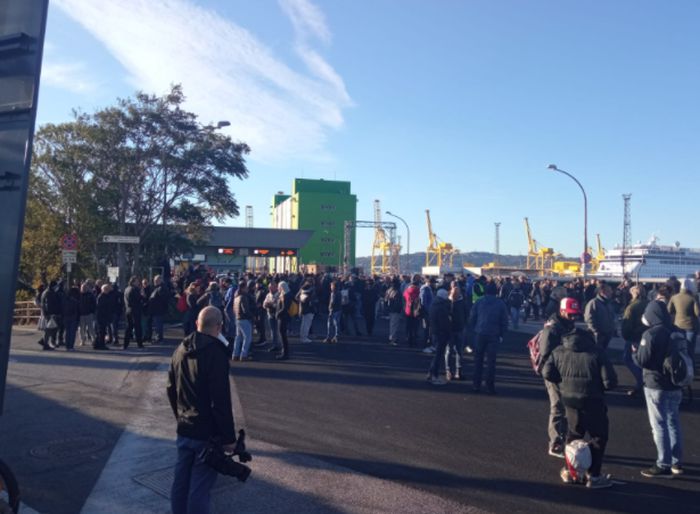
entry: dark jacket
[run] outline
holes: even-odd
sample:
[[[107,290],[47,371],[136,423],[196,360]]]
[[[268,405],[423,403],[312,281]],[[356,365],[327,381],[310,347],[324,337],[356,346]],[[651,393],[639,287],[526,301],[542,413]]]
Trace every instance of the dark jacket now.
[[[61,297],[53,288],[49,287],[43,292],[41,300],[41,306],[43,314],[48,318],[50,316],[58,316],[62,315],[62,310]]]
[[[594,299],[588,302],[585,309],[585,321],[589,329],[593,334],[597,344],[601,341],[608,340],[615,335],[616,330],[615,323],[615,315],[610,301],[598,294]]]
[[[451,328],[452,332],[462,332],[466,326],[467,322],[467,309],[465,299],[462,297],[461,297],[451,302]]]
[[[239,289],[234,299],[233,311],[235,316],[236,320],[253,320],[254,314],[253,303],[249,294],[245,293],[242,294]]]
[[[302,315],[311,314],[315,314],[315,307],[316,295],[313,286],[307,285],[300,289],[296,296],[296,299],[299,303],[299,314]]]
[[[97,298],[96,303],[96,320],[99,325],[105,326],[112,321],[114,314],[114,305],[113,298],[108,294],[101,293]]]
[[[64,295],[62,302],[62,315],[65,322],[78,321],[80,316],[79,311],[79,307],[80,303],[78,298],[75,298],[69,294]]]
[[[164,316],[168,310],[168,293],[163,285],[159,285],[152,292],[148,300],[148,310],[151,315],[156,316]]]
[[[545,379],[553,383],[559,384],[563,403],[568,406],[575,408],[582,408],[587,400],[603,400],[605,391],[617,387],[617,377],[613,367],[604,350],[597,345],[590,331],[578,328],[574,329],[562,335],[562,344],[554,349],[549,359],[545,362],[542,372]]]
[[[80,316],[83,316],[93,314],[96,312],[96,298],[92,292],[84,292],[80,294],[79,311]]]
[[[285,294],[280,290],[278,297],[276,312],[275,316],[277,320],[290,320],[289,309],[293,300],[293,294],[291,291]]]
[[[626,341],[637,343],[641,340],[642,336],[647,327],[642,322],[642,316],[649,302],[644,298],[638,297],[629,304],[624,311],[621,328],[622,336]]]
[[[402,296],[399,288],[392,285],[387,291],[384,299],[387,311],[387,312],[392,313],[401,313],[403,304]]]
[[[563,335],[573,330],[575,326],[574,322],[561,317],[557,314],[553,314],[546,322],[539,340],[540,353],[541,357],[538,371],[542,374],[542,369],[554,350],[561,345]]]
[[[479,335],[496,336],[500,337],[506,332],[508,325],[508,311],[503,301],[494,295],[486,295],[472,306],[469,322],[475,333]]]
[[[329,309],[329,313],[338,312],[342,310],[342,305],[341,294],[339,290],[330,291],[329,296],[329,303],[328,307]]]
[[[436,334],[447,336],[451,333],[451,324],[450,315],[451,305],[450,301],[436,295],[431,304],[429,312],[430,325],[431,331]]]
[[[509,307],[519,309],[521,308],[525,300],[525,297],[520,287],[515,287],[517,288],[513,288],[507,297],[507,302]]]
[[[170,405],[177,421],[177,434],[192,439],[206,441],[216,438],[220,444],[232,444],[236,439],[230,392],[229,367],[226,347],[218,339],[195,331],[181,342],[173,355],[168,378],[167,393]]]
[[[139,287],[129,286],[124,290],[124,302],[126,314],[141,314],[143,310],[143,301]]]
[[[643,376],[644,386],[650,389],[665,390],[669,391],[679,389],[663,371],[663,363],[668,350],[671,332],[673,328],[670,316],[665,303],[658,300],[648,303],[643,315],[650,327],[643,333],[639,347],[633,357],[635,361],[643,370]]]

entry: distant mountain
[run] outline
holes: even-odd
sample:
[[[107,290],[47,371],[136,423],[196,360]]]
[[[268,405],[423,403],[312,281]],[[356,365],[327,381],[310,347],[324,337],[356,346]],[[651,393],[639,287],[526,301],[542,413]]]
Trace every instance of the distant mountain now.
[[[494,261],[495,254],[488,252],[481,252],[475,251],[471,252],[462,253],[454,258],[455,267],[464,263],[478,267]],[[405,254],[401,254],[401,266],[402,272],[409,273],[419,272],[425,264],[425,252],[417,252],[409,255],[409,266],[406,265],[406,258]],[[504,266],[519,267],[524,267],[526,263],[526,256],[520,255],[499,255],[498,260],[499,264]],[[356,257],[356,265],[368,272],[370,268],[371,257]]]

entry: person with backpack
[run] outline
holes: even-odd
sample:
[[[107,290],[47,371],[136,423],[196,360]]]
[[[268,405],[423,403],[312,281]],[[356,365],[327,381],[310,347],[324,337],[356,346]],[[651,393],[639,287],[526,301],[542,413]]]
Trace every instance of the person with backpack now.
[[[461,372],[461,361],[465,341],[464,332],[467,322],[467,311],[461,286],[458,281],[454,281],[449,293],[451,333],[449,343],[445,352],[445,360],[446,376],[447,380],[463,380],[464,376]],[[454,366],[449,365],[452,359],[454,362]]]
[[[387,291],[384,299],[390,322],[389,331],[389,344],[393,346],[397,346],[398,342],[402,313],[403,302],[401,292],[401,284],[399,278],[395,277],[392,281],[391,286]]]
[[[592,489],[611,487],[613,484],[609,476],[601,474],[604,453],[609,434],[609,424],[604,392],[616,388],[617,378],[614,369],[603,348],[597,345],[593,335],[589,330],[577,328],[573,322],[581,318],[582,312],[579,302],[572,298],[567,298],[561,304],[560,313],[562,317],[571,321],[570,329],[561,335],[561,344],[553,350],[542,367],[542,375],[548,381],[559,385],[568,423],[567,444],[573,441],[585,439],[586,432],[590,438],[589,445],[591,456],[591,464],[588,470],[586,486]],[[567,480],[562,473],[562,479]]]
[[[668,366],[671,356],[671,348],[673,327],[666,303],[670,293],[669,285],[661,285],[658,290],[656,299],[647,305],[642,320],[649,328],[644,332],[638,349],[635,354],[635,361],[643,370],[644,391],[648,415],[654,441],[657,451],[657,460],[653,466],[641,471],[642,476],[649,478],[670,478],[683,473],[682,460],[682,438],[679,414],[679,409],[682,398],[682,388],[674,383]]]
[[[647,328],[642,321],[642,317],[646,308],[648,301],[642,293],[643,290],[641,286],[637,285],[630,288],[631,300],[625,309],[623,316],[621,327],[621,334],[625,341],[625,347],[623,353],[623,361],[635,379],[635,387],[627,392],[628,396],[637,396],[643,392],[643,379],[642,370],[634,361],[633,356],[637,349],[644,333]]]
[[[679,293],[673,295],[668,304],[668,309],[673,321],[675,327],[679,330],[683,332],[688,342],[688,352],[692,360],[695,361],[695,349],[696,345],[695,340],[698,333],[698,324],[700,313],[700,304],[696,296],[695,282],[691,279],[685,279],[682,285]]]
[[[505,299],[509,307],[512,329],[517,331],[519,327],[520,311],[525,299],[522,289],[518,281],[516,282]]]
[[[412,348],[416,343],[418,336],[418,328],[423,315],[420,299],[420,289],[419,291],[420,278],[418,275],[414,275],[410,284],[405,290],[403,294],[404,304],[404,312],[406,319],[407,345]]]
[[[539,338],[539,346],[540,356],[536,372],[541,375],[545,364],[555,349],[561,345],[561,340],[563,335],[572,331],[575,327],[576,316],[580,311],[578,301],[572,298],[565,298],[560,301],[560,309],[548,319],[543,328]],[[545,379],[544,383],[550,403],[550,411],[548,421],[549,455],[559,458],[564,458],[565,442],[568,430],[568,426],[565,407],[562,400],[559,384]],[[576,307],[572,307],[576,301]]]
[[[301,318],[300,338],[300,342],[305,343],[311,343],[312,341],[309,335],[315,314],[315,309],[316,295],[313,281],[308,278],[302,285],[295,298],[299,305],[299,314]]]

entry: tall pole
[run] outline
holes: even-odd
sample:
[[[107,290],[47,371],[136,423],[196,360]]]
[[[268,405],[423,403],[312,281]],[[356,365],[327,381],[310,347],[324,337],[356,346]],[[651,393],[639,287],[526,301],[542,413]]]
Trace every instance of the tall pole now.
[[[496,222],[494,223],[495,229],[495,256],[494,260],[496,264],[499,264],[500,248],[500,227],[501,223],[500,222]]]
[[[623,194],[624,206],[623,238],[621,258],[622,278],[624,281],[625,275],[626,254],[631,244],[631,217],[630,208],[631,194]]]
[[[399,219],[405,226],[407,232],[406,245],[406,264],[408,269],[410,270],[410,230],[408,225],[406,221],[401,217],[389,211],[386,211],[386,214],[395,218]]]
[[[590,256],[588,252],[587,222],[587,196],[585,190],[581,184],[573,175],[566,171],[559,168],[553,164],[549,164],[548,169],[562,173],[572,179],[578,186],[583,194],[584,202],[584,250],[581,258],[583,265],[583,276],[584,282],[587,278],[587,267],[590,260]]]

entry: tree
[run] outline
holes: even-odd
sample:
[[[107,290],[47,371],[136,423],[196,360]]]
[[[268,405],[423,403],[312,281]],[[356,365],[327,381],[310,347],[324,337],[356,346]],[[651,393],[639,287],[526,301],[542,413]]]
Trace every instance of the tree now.
[[[111,230],[122,235],[136,235],[149,247],[149,255],[155,255],[153,245],[159,240],[164,246],[162,253],[177,250],[166,242],[179,239],[172,232],[184,231],[186,235],[196,236],[207,223],[239,214],[238,205],[229,184],[231,178],[243,179],[248,176],[245,160],[249,147],[215,131],[215,127],[200,125],[195,114],[182,109],[185,97],[180,86],[176,85],[165,95],[160,97],[139,92],[133,98],[119,99],[115,105],[89,114],[75,113],[72,122],[45,125],[36,133],[33,166],[33,185],[29,195],[62,220],[66,230],[77,232],[84,244],[94,249],[92,257],[98,261],[100,236]],[[140,270],[143,246],[131,248],[129,259],[132,271]],[[120,244],[117,249],[117,261],[124,276],[127,257],[126,249]]]

